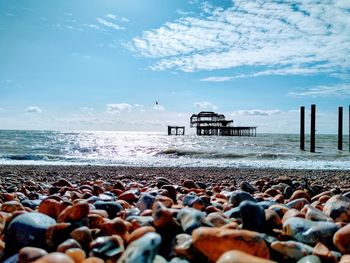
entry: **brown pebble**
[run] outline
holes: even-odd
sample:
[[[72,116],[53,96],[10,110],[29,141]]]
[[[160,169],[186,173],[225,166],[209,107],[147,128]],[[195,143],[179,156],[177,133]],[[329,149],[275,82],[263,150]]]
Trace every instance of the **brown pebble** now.
[[[52,253],[51,253],[38,259],[39,260],[34,261],[34,263],[75,263],[73,259],[70,257],[62,253],[58,252],[54,252]]]
[[[64,209],[59,215],[57,219],[57,222],[75,222],[79,221],[88,216],[90,207],[88,203],[84,202],[85,203],[79,203],[73,206],[70,206]]]
[[[333,238],[333,242],[336,247],[344,254],[350,254],[350,245],[349,247],[350,241],[350,224],[347,224],[347,225],[341,228],[334,234]]]
[[[86,252],[85,254],[84,250],[77,248],[70,248],[65,251],[65,254],[72,258],[75,262],[75,263],[79,263],[83,261],[86,257]]]
[[[230,250],[221,255],[217,262],[218,263],[277,263],[277,262],[266,259],[259,257],[253,256],[247,253],[237,250]]]
[[[35,260],[48,254],[45,250],[40,248],[34,247],[25,247],[21,249],[20,249],[18,253],[18,256],[19,262],[31,262]]]
[[[87,258],[80,263],[105,263],[104,260],[101,259],[96,257],[91,257]]]
[[[47,198],[40,203],[38,210],[38,212],[45,214],[55,219],[56,219],[60,211],[60,203],[57,201],[53,199],[49,198]]]
[[[194,246],[211,260],[215,261],[225,252],[233,249],[237,249],[255,256],[261,257],[269,260],[270,255],[268,247],[266,243],[259,233],[251,231],[245,230],[235,230],[212,227],[201,227],[196,229],[192,233],[192,237]]]
[[[150,226],[143,226],[145,227],[141,227],[133,231],[130,235],[128,241],[128,243],[130,243],[137,239],[141,237],[145,234],[151,232],[156,232],[155,228]]]
[[[75,239],[69,238],[71,239],[68,239],[62,243],[57,247],[57,252],[60,252],[65,253],[65,251],[71,248],[81,248],[81,246]]]
[[[338,262],[341,263],[350,263],[350,255],[348,254],[346,255],[344,255],[342,256],[340,261]]]

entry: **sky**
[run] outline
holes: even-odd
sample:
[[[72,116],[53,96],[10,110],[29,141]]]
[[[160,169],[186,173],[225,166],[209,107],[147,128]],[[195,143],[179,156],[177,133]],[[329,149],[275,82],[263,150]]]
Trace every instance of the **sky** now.
[[[88,130],[140,130],[166,132],[166,125],[189,125],[189,116],[203,110],[224,113],[227,119],[233,119],[236,126],[258,126],[258,132],[285,133],[299,133],[299,106],[305,106],[307,110],[306,128],[308,129],[310,104],[317,104],[317,133],[337,133],[337,107],[344,106],[345,128],[347,124],[350,89],[350,0],[258,0],[254,1],[234,0],[214,0],[210,1],[188,0],[25,0],[0,0],[0,129]]]

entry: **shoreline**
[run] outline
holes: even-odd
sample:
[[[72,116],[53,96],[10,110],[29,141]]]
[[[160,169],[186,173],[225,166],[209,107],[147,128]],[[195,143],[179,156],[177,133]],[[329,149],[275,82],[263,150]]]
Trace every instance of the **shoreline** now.
[[[108,181],[121,180],[141,182],[150,184],[156,182],[157,178],[163,177],[179,184],[186,180],[200,181],[205,183],[230,184],[239,184],[244,181],[249,181],[261,179],[271,180],[283,176],[297,180],[303,179],[308,181],[308,183],[321,185],[327,187],[338,187],[342,189],[350,189],[350,170],[340,170],[284,169],[262,168],[261,169],[243,168],[185,167],[134,167],[116,166],[68,165],[0,165],[0,179],[19,179],[19,181],[28,180],[40,182],[51,182],[55,181],[59,178],[65,178],[77,183],[84,180],[96,180],[100,179]]]

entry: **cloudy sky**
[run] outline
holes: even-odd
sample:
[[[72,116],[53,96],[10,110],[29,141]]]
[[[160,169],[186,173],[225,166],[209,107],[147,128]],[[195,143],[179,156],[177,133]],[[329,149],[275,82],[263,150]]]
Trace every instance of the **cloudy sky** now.
[[[167,124],[188,125],[190,115],[201,110],[211,110],[223,113],[238,125],[257,125],[259,132],[298,133],[298,110],[301,105],[317,104],[318,118],[317,127],[318,133],[335,133],[337,129],[337,106],[344,106],[347,120],[350,90],[350,0],[258,0],[254,1],[236,0],[214,0],[210,1],[188,0],[60,0],[0,0],[0,121],[2,129],[105,130],[139,130],[164,131]]]

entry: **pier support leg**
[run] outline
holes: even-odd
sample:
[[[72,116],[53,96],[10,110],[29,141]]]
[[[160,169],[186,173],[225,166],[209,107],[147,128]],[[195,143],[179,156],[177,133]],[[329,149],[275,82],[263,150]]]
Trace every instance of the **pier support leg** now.
[[[315,152],[315,143],[316,125],[316,106],[317,105],[313,104],[311,106],[311,123],[310,140],[310,152]]]
[[[343,150],[343,107],[339,107],[338,110],[338,150]]]
[[[300,108],[300,150],[305,150],[305,108],[306,107],[302,106]]]

